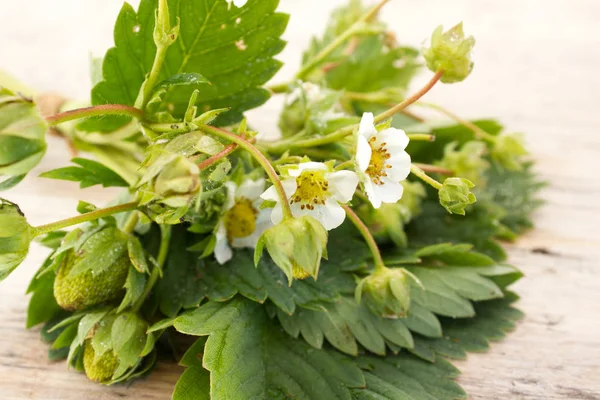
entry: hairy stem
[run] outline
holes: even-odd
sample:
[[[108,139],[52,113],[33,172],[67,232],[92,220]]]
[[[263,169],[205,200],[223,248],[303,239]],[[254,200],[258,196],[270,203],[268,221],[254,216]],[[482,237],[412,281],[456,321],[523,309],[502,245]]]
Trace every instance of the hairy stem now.
[[[127,233],[131,233],[134,231],[137,224],[139,220],[139,213],[135,211],[133,212],[132,212],[128,219],[126,221],[123,227],[123,231]]]
[[[474,132],[476,138],[485,140],[493,143],[496,139],[496,137],[483,130],[473,123],[456,115],[443,107],[436,104],[423,102],[418,102],[417,105],[423,106],[428,108],[433,109],[442,114],[446,116],[469,129]]]
[[[413,165],[419,168],[423,171],[427,173],[436,173],[450,176],[454,175],[454,171],[441,167],[433,165],[417,163],[413,163]]]
[[[201,125],[199,128],[206,133],[214,135],[228,140],[236,144],[250,153],[253,157],[262,167],[272,182],[276,190],[282,206],[284,218],[292,218],[293,216],[285,191],[277,173],[267,158],[254,146],[248,141],[240,136],[228,131],[208,125]]]
[[[439,80],[442,76],[444,72],[443,70],[439,70],[425,85],[425,86],[411,96],[395,106],[380,114],[375,117],[375,124],[391,117],[395,114],[401,111],[418,100],[426,94]]]
[[[368,228],[364,223],[352,209],[349,206],[345,205],[343,207],[348,217],[360,232],[365,240],[372,254],[375,264],[376,270],[380,270],[386,268],[384,263],[379,249],[375,240],[371,234]]]
[[[143,112],[139,109],[134,107],[118,104],[104,104],[106,105],[101,105],[71,110],[59,113],[45,118],[51,127],[65,122],[83,118],[108,115],[119,115],[132,117],[141,120],[143,117]]]
[[[411,164],[411,173],[412,173],[419,178],[439,191],[443,186],[441,183],[427,175],[423,170],[416,165],[415,164]]]
[[[48,224],[39,226],[33,228],[34,236],[37,236],[68,227],[79,224],[95,220],[119,213],[135,210],[138,205],[137,201],[115,206],[97,210],[74,217]]]

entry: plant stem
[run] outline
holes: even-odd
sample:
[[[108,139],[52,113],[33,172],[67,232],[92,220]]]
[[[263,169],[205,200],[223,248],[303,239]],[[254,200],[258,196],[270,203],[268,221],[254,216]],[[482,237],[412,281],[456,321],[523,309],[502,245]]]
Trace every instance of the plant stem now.
[[[137,224],[139,220],[139,213],[135,211],[134,210],[126,221],[122,230],[127,233],[131,233],[134,231]]]
[[[422,180],[438,190],[440,190],[443,186],[442,184],[429,176],[420,168],[414,164],[411,164],[411,172]]]
[[[464,119],[453,113],[443,107],[436,104],[424,102],[418,102],[417,104],[428,108],[433,109],[446,116],[469,129],[473,131],[476,137],[476,138],[485,140],[493,143],[496,139],[496,137],[483,130],[473,123],[469,121]]]
[[[412,141],[425,141],[434,142],[435,140],[435,135],[429,134],[407,134],[408,138]]]
[[[349,168],[349,167],[353,169],[355,165],[355,161],[351,160],[349,160],[343,162],[337,166],[335,168],[336,171],[344,169]]]
[[[151,292],[162,273],[161,272],[168,255],[172,229],[170,225],[160,225],[161,233],[161,241],[158,255],[157,256],[157,264],[151,273],[143,293],[138,300],[132,307],[132,311],[135,312],[139,311],[145,300]]]
[[[143,112],[139,109],[134,107],[118,104],[104,104],[106,105],[101,105],[71,110],[63,112],[51,116],[45,117],[50,126],[54,126],[65,122],[83,118],[108,115],[120,115],[132,117],[141,120],[143,117]]]
[[[401,111],[418,100],[426,94],[439,80],[442,76],[444,72],[443,70],[439,70],[425,85],[425,86],[411,96],[395,106],[380,114],[375,117],[375,123],[380,122],[388,118]]]
[[[137,201],[115,206],[97,210],[74,217],[48,224],[39,226],[33,228],[34,236],[37,236],[68,227],[86,222],[95,220],[115,214],[130,211],[136,209],[138,205]]]
[[[353,133],[360,125],[354,124],[340,129],[325,136],[296,141],[280,141],[275,145],[267,146],[268,152],[281,153],[291,148],[297,148],[314,147],[336,142]],[[443,70],[437,72],[427,84],[417,92],[408,98],[375,117],[375,123],[378,123],[390,117],[399,112],[416,101],[429,91],[439,80],[443,74]]]
[[[379,4],[372,8],[371,10],[343,32],[332,42],[322,50],[306,64],[301,69],[296,76],[297,79],[303,80],[334,51],[348,39],[360,32],[360,29],[365,22],[369,22],[376,16],[379,11],[389,0],[382,0]]]
[[[239,145],[232,143],[224,148],[222,151],[197,164],[199,169],[202,170],[207,168],[219,161],[220,159],[224,158],[235,151]]]
[[[437,173],[450,176],[454,175],[454,171],[441,167],[433,165],[416,163],[413,163],[413,165],[419,168],[425,172],[432,173]]]
[[[275,170],[267,158],[254,146],[248,141],[240,136],[225,130],[208,125],[201,125],[199,128],[205,132],[232,141],[250,153],[253,157],[262,167],[272,182],[276,190],[282,206],[284,218],[292,218],[293,216],[284,188]]]
[[[374,261],[376,270],[380,270],[386,268],[384,263],[379,249],[377,245],[375,240],[371,234],[368,228],[364,223],[352,209],[349,206],[345,205],[343,207],[345,210],[348,217],[353,223],[360,232],[365,240],[372,254]]]

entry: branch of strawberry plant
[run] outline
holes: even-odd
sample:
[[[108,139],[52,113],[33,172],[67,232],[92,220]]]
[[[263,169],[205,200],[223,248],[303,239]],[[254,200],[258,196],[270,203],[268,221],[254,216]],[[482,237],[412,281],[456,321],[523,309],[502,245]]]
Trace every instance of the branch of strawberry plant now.
[[[443,107],[439,105],[431,103],[419,101],[415,104],[417,105],[429,108],[435,110],[440,113],[446,116],[469,129],[473,131],[476,137],[476,138],[485,140],[492,143],[496,142],[496,137],[490,134],[471,122],[462,118]]]
[[[332,42],[324,48],[303,66],[301,70],[296,75],[295,80],[304,80],[311,72],[325,61],[329,55],[351,38],[358,35],[365,34],[373,34],[382,32],[382,28],[370,27],[365,25],[373,20],[377,15],[383,6],[391,0],[382,0],[367,13],[342,33]],[[273,93],[284,93],[288,91],[290,86],[290,82],[272,86],[268,89]]]
[[[51,116],[45,117],[46,120],[51,127],[68,121],[85,118],[108,115],[114,115],[129,116],[141,120],[143,117],[143,112],[139,109],[134,107],[118,104],[108,104],[104,105],[99,105],[62,112]]]
[[[47,224],[35,227],[32,227],[34,236],[38,236],[58,230],[75,225],[95,220],[116,214],[134,210],[138,207],[138,202],[131,202],[115,206],[97,210],[77,216]]]
[[[292,138],[285,140],[278,140],[277,144],[261,143],[270,153],[280,154],[291,149],[300,148],[315,147],[337,142],[352,134],[359,126],[359,124],[353,124],[340,129],[324,136],[301,140],[297,140]],[[374,121],[377,123],[389,118],[405,109],[407,107],[415,102],[431,90],[444,74],[443,70],[439,70],[423,87],[414,94],[400,103],[383,112],[375,117]],[[430,136],[424,137],[419,136],[418,139],[425,139],[431,141]]]
[[[450,176],[454,175],[454,171],[453,171],[449,169],[433,165],[417,163],[413,163],[414,166],[425,172],[432,173],[436,173]]]
[[[373,257],[376,270],[381,270],[386,268],[378,246],[369,229],[353,210],[348,205],[344,205],[343,207],[348,217],[363,237]]]
[[[267,158],[253,145],[247,140],[231,132],[208,125],[202,125],[198,128],[205,132],[231,141],[248,151],[261,166],[263,168],[275,187],[282,204],[284,218],[292,218],[293,216],[286,194],[277,173]]]
[[[411,173],[413,174],[419,178],[423,181],[431,186],[437,190],[440,190],[443,186],[443,184],[432,178],[425,173],[424,170],[415,164],[411,164]]]

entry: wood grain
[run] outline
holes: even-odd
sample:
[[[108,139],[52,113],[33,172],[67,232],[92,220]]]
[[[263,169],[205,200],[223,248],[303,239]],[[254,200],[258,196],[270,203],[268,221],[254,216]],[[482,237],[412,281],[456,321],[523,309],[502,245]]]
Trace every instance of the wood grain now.
[[[459,380],[473,399],[600,399],[600,186],[600,81],[598,73],[600,62],[600,2],[593,0],[503,0],[409,2],[396,0],[387,7],[383,17],[393,25],[400,41],[419,45],[438,23],[449,25],[463,19],[467,31],[477,36],[476,67],[472,76],[462,84],[436,87],[428,99],[445,105],[465,117],[497,116],[512,130],[525,132],[540,175],[552,184],[542,194],[548,203],[535,214],[537,228],[509,247],[510,261],[521,268],[527,276],[513,288],[523,297],[518,305],[527,315],[513,334],[484,354],[471,355],[467,361],[457,363],[463,372]],[[84,97],[88,93],[86,52],[91,49],[99,53],[110,44],[112,24],[120,6],[119,0],[57,0],[53,2],[33,1],[3,3],[0,9],[1,66],[40,91],[59,90],[71,97]],[[0,286],[0,399],[168,399],[180,371],[178,366],[162,362],[151,376],[128,385],[106,388],[90,383],[82,375],[66,369],[64,363],[46,362],[47,346],[40,341],[38,332],[24,330],[27,299],[24,293],[28,281],[44,256],[44,250],[35,246],[25,264]],[[79,192],[73,184],[30,178],[6,195],[20,205],[36,225],[73,214],[78,198],[102,203],[115,193],[90,189]],[[331,8],[342,0],[282,0],[282,8],[295,14],[286,33],[289,44],[281,58],[288,63],[277,78],[289,77],[299,63],[300,53],[312,33],[320,31]],[[275,99],[260,110],[250,114],[262,132],[275,132],[272,116],[281,105]],[[52,139],[52,150],[37,171],[63,165],[69,156],[62,142]],[[415,86],[427,79],[426,73]]]

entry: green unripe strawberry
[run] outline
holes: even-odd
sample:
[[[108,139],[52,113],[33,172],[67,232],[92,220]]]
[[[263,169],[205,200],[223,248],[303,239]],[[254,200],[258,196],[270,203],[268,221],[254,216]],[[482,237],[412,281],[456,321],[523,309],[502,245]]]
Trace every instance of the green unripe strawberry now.
[[[84,344],[83,365],[87,377],[94,382],[103,383],[110,381],[114,373],[117,369],[119,365],[118,359],[112,350],[107,351],[101,355],[97,357],[90,340],[86,340]]]
[[[54,284],[54,296],[58,304],[64,309],[71,311],[82,310],[102,303],[119,299],[124,293],[123,287],[125,283],[131,263],[127,250],[127,236],[115,227],[108,227],[91,236],[77,252],[69,250],[59,268]],[[77,273],[77,269],[84,269],[82,273]]]

